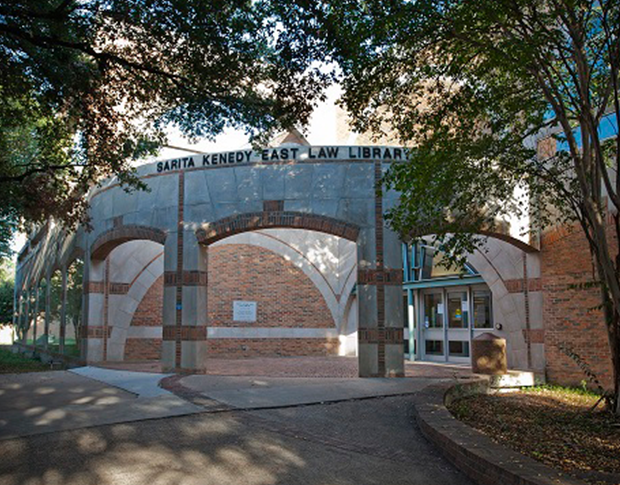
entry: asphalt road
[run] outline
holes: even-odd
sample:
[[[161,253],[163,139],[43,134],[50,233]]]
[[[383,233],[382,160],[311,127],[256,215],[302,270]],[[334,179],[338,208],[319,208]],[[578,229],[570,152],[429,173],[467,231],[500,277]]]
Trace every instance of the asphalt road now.
[[[412,421],[410,395],[264,410],[205,413],[56,432],[0,441],[0,485],[210,485],[291,485],[295,484],[314,485],[414,484],[425,485],[470,484],[469,480],[443,459],[423,438]]]

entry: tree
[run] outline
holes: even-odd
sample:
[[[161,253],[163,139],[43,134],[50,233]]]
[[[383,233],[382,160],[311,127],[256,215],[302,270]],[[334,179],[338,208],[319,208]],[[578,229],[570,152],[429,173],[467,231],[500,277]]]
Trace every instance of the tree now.
[[[0,327],[12,324],[13,316],[14,290],[14,267],[10,262],[5,262],[0,265]]]
[[[114,175],[129,188],[141,188],[132,172],[131,161],[155,152],[165,141],[165,128],[173,124],[189,137],[213,137],[227,126],[244,127],[253,135],[309,117],[313,101],[320,96],[328,76],[291,56],[295,49],[279,41],[278,25],[263,3],[246,0],[21,0],[0,3],[0,208],[0,255],[6,255],[11,232],[25,223],[41,222],[51,216],[69,225],[84,219],[87,190],[103,178]]]
[[[481,247],[485,239],[479,235],[505,216],[533,213],[538,229],[553,223],[578,224],[587,239],[597,275],[615,374],[615,412],[620,414],[620,254],[612,239],[620,234],[620,176],[620,137],[605,142],[599,131],[604,118],[619,126],[620,4],[617,0],[482,0],[474,2],[455,0],[340,1],[318,3],[301,1],[284,7],[291,29],[314,37],[340,66],[344,91],[343,102],[358,130],[384,134],[386,127],[414,149],[407,164],[394,164],[385,179],[386,185],[401,192],[400,204],[388,213],[390,225],[406,238],[434,233],[434,241],[455,257]],[[532,139],[539,133],[553,133],[559,146],[543,161],[537,160]],[[530,205],[514,194],[517,186],[527,187]],[[613,215],[611,237],[606,222],[608,211]]]

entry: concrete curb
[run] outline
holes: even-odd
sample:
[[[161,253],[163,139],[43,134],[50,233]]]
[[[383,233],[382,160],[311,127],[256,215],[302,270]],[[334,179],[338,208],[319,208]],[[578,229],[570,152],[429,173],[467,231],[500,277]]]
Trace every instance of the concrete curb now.
[[[521,454],[495,443],[487,436],[454,418],[444,405],[445,401],[472,394],[487,393],[489,388],[489,381],[483,379],[461,384],[446,383],[431,385],[415,395],[414,399],[416,420],[425,438],[435,445],[448,460],[479,485],[547,485],[587,485],[582,481],[578,480]]]

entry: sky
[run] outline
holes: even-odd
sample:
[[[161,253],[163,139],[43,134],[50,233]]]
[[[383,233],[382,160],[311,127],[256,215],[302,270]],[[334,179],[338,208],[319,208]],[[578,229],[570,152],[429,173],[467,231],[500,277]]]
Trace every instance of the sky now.
[[[311,145],[332,145],[337,144],[336,129],[336,102],[340,96],[341,90],[340,86],[334,85],[327,90],[327,100],[319,104],[315,110],[306,129],[297,126]],[[201,153],[235,150],[249,146],[249,137],[241,130],[227,129],[213,141],[205,140],[192,145],[177,132],[171,132],[169,136],[169,145],[191,149],[195,149]],[[155,159],[166,159],[187,156],[188,152],[164,148]]]

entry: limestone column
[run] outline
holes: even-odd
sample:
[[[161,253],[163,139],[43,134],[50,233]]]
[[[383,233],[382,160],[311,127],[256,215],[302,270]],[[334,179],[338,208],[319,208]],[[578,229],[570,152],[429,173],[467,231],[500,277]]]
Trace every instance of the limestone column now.
[[[104,288],[105,266],[105,260],[93,260],[90,256],[90,251],[87,251],[85,256],[84,265],[84,278],[85,306],[83,314],[82,339],[82,359],[88,362],[101,362],[104,358],[104,315],[105,299]]]
[[[185,222],[185,174],[179,171],[178,178],[176,230],[169,232],[164,248],[164,308],[162,362],[165,370],[188,373],[203,373],[206,367],[207,325],[206,300],[207,296],[207,250],[197,242],[195,229]]]
[[[47,351],[49,343],[49,330],[51,314],[51,272],[48,271],[46,275],[45,313],[44,333],[45,337],[44,343],[44,347]]]
[[[38,282],[35,287],[36,289],[34,305],[33,332],[33,345],[36,346],[37,335],[37,331],[39,312],[39,301],[40,285]]]
[[[361,230],[358,240],[358,292],[359,320],[358,337],[359,373],[360,377],[404,377],[403,312],[402,283],[402,251],[397,235],[386,226],[383,216],[384,206],[384,196],[379,189],[375,199],[374,213],[371,218],[374,224]],[[375,183],[379,186],[383,168],[381,162],[375,162]]]
[[[177,282],[177,261],[178,257],[177,244],[177,232],[168,233],[164,246],[164,288],[163,292],[162,339],[162,367],[167,372],[174,372],[176,368],[177,328]]]
[[[28,333],[30,326],[30,290],[26,288],[25,295],[26,295],[25,302],[24,315],[25,317],[24,328],[23,343],[27,345]]]
[[[181,372],[204,373],[206,369],[207,359],[207,297],[208,253],[207,247],[200,245],[196,239],[195,231],[186,231],[184,239],[183,269],[181,327]]]
[[[385,356],[386,376],[404,376],[404,305],[403,296],[402,243],[397,234],[384,226],[384,269],[385,275],[383,283],[384,293],[385,335]]]
[[[67,315],[66,316],[67,308],[67,267],[63,266],[61,270],[61,279],[62,283],[61,302],[60,325],[59,346],[59,353],[62,354],[64,353],[65,336],[65,332]]]
[[[206,370],[207,347],[207,248],[197,243],[194,231],[184,231],[181,244],[176,234],[169,235],[170,243],[166,242],[165,253],[163,339],[162,361],[164,370],[187,373],[202,373]],[[174,246],[179,257],[176,265],[170,262]]]

